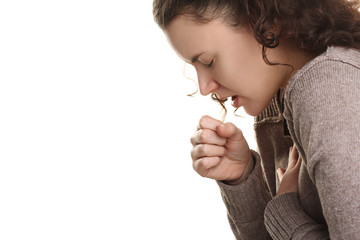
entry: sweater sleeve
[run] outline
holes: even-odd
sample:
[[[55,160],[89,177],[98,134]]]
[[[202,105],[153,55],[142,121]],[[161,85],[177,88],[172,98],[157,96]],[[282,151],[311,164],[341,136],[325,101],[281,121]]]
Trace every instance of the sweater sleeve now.
[[[229,222],[236,239],[264,239],[262,240],[271,239],[264,225],[264,210],[271,197],[266,188],[266,184],[264,182],[260,161],[260,157],[256,152],[252,151],[253,158],[255,162],[255,166],[253,171],[247,179],[246,181],[238,185],[233,186],[227,185],[220,181],[217,182],[220,188],[222,197],[228,212],[228,216]]]
[[[291,92],[288,108],[291,112],[292,118],[294,140],[300,147],[299,151],[305,157],[307,170],[312,181],[316,185],[325,219],[328,226],[328,231],[331,239],[359,239],[360,231],[360,203],[359,199],[360,193],[360,149],[358,145],[360,138],[360,72],[359,68],[351,64],[328,61],[324,61],[314,66],[310,74],[303,76],[304,81],[298,81]],[[313,227],[309,224],[303,226],[302,231],[307,227]],[[313,229],[313,234],[318,233],[319,229]],[[292,233],[296,235],[300,229],[296,230]]]
[[[329,239],[329,236],[326,225],[317,223],[309,216],[305,213],[299,200],[297,193],[289,192],[290,193],[285,193],[275,197],[270,201],[266,208],[265,213],[265,224],[268,231],[273,239],[295,239],[313,239],[311,240]]]

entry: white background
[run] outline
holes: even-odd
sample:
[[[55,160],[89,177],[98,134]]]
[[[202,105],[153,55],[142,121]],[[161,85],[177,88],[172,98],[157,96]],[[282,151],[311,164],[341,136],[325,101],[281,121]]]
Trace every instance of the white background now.
[[[10,0],[0,2],[0,240],[23,239],[184,239],[233,239],[218,187],[213,180],[202,178],[192,170],[190,154],[191,145],[189,139],[195,130],[199,119],[204,113],[220,119],[220,107],[205,96],[186,97],[197,87],[183,76],[183,64],[169,46],[162,32],[152,20],[152,1],[69,0],[55,1],[24,1]],[[234,117],[230,106],[228,119],[241,127],[253,148],[252,119]],[[195,75],[189,67],[188,76]]]

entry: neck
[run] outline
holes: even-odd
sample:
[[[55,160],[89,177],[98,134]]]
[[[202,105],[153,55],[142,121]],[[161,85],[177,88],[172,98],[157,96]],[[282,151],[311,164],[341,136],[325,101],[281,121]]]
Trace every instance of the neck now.
[[[289,71],[287,75],[286,80],[283,86],[281,87],[286,87],[287,83],[293,75],[303,67],[303,66],[316,57],[316,55],[312,55],[305,52],[299,49],[295,46],[293,44],[289,44],[285,42],[283,44],[279,45],[278,50],[279,58],[277,59],[281,59],[281,63],[285,63],[291,66],[292,67]]]

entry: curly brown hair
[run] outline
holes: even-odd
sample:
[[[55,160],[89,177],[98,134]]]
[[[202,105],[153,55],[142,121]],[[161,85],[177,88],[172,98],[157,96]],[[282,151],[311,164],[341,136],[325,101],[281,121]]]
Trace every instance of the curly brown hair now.
[[[216,18],[221,17],[229,24],[235,27],[247,25],[251,25],[256,40],[266,48],[273,48],[278,46],[280,40],[285,39],[289,40],[295,44],[299,49],[311,54],[319,54],[325,51],[328,46],[340,46],[360,49],[360,25],[359,0],[153,0],[153,14],[156,23],[163,29],[176,17],[180,15],[186,15],[191,17],[196,21],[202,23],[208,22]],[[273,32],[274,22],[281,29],[277,36]]]
[[[185,15],[191,17],[195,22],[202,23],[206,23],[220,17],[228,24],[236,28],[244,26],[250,26],[256,39],[262,46],[262,56],[265,62],[270,65],[283,65],[293,67],[285,63],[273,63],[268,60],[266,56],[266,48],[276,48],[281,40],[286,40],[294,44],[294,46],[303,51],[312,55],[318,55],[324,52],[330,46],[339,46],[360,49],[360,0],[153,0],[153,13],[155,21],[164,31],[174,18],[180,15]],[[223,118],[225,118],[226,112],[224,102],[217,98],[216,94],[211,94],[212,99],[218,101],[225,111]],[[276,25],[277,32],[273,33]]]

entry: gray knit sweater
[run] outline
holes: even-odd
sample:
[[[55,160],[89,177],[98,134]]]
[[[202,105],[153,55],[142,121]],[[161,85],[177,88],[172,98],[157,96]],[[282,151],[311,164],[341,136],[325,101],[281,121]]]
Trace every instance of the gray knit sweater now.
[[[218,181],[224,202],[228,210],[228,216],[231,227],[237,239],[308,239],[312,240],[321,239],[360,239],[360,118],[360,52],[337,47],[329,47],[326,52],[309,62],[291,78],[284,92],[284,106],[281,105],[282,94],[278,94],[261,114],[255,118],[255,131],[259,152],[253,152],[255,167],[252,173],[244,183],[236,186],[230,186]],[[287,193],[274,197],[278,186],[278,182],[275,171],[279,167],[286,168],[288,159],[289,147],[295,142],[303,160],[299,177],[299,193]],[[286,134],[288,128],[290,135]]]

